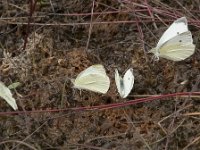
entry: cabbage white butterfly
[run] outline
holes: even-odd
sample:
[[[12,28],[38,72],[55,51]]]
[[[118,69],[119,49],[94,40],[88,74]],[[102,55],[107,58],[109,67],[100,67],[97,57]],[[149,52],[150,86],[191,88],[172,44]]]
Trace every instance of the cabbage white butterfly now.
[[[155,53],[154,54],[157,58],[162,57],[171,60],[176,61],[180,61],[185,59],[189,57],[193,54],[195,49],[195,45],[193,43],[192,35],[190,31],[188,30],[188,26],[187,19],[184,17],[177,19],[163,34],[158,42],[156,47],[150,50],[151,53]]]
[[[16,109],[17,111],[18,107],[16,103],[16,100],[14,99],[11,92],[9,88],[5,86],[3,82],[0,81],[0,97],[4,99],[15,111]]]
[[[128,70],[127,70],[123,78],[120,76],[117,69],[115,69],[115,80],[117,88],[119,93],[122,98],[126,98],[129,94],[131,91],[133,87],[134,81],[133,69],[132,68]]]
[[[105,69],[102,65],[98,64],[97,65],[93,65],[81,72],[73,82],[74,86],[74,88],[90,90],[91,91],[97,92],[105,94],[108,90],[110,85],[110,81],[108,75],[107,77]]]

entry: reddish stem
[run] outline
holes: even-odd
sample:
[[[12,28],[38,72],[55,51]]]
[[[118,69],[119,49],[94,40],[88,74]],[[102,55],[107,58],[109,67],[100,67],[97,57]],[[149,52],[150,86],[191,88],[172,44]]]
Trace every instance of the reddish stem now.
[[[27,49],[26,48],[27,43],[28,41],[28,37],[30,30],[30,28],[32,20],[33,13],[34,13],[37,1],[38,0],[29,0],[30,4],[30,8],[28,22],[26,29],[25,38],[24,39],[24,43],[23,50]]]
[[[111,104],[100,105],[96,106],[92,106],[76,107],[72,108],[58,109],[35,110],[31,111],[20,111],[4,112],[0,112],[0,116],[11,115],[27,114],[36,113],[45,113],[50,112],[48,113],[58,112],[75,111],[84,111],[95,110],[99,110],[110,109],[123,107],[131,105],[134,105],[140,103],[149,102],[155,100],[164,99],[172,97],[181,96],[199,95],[200,95],[200,92],[185,92],[181,93],[176,93],[163,95],[157,96],[152,96],[150,97],[137,99],[124,102],[115,103]]]

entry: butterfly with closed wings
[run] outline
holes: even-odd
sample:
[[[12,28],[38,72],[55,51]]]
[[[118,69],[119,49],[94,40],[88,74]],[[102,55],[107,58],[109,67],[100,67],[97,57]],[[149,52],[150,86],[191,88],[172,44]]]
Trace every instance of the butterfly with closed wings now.
[[[185,59],[189,57],[193,54],[195,50],[195,46],[193,43],[192,35],[190,31],[188,30],[188,26],[187,19],[184,17],[177,19],[164,33],[161,37],[156,47],[150,50],[150,52],[154,54],[157,58],[161,57],[174,61],[180,61]]]
[[[106,74],[105,68],[102,65],[98,64],[97,65],[93,65],[81,72],[73,82],[74,86],[74,88],[83,89],[84,89],[96,92],[105,94],[108,90],[110,86],[110,82],[109,78]]]
[[[133,87],[134,81],[133,69],[132,68],[128,70],[127,70],[123,78],[120,76],[117,69],[115,69],[115,80],[117,88],[119,93],[122,98],[126,98],[129,94],[131,91]]]

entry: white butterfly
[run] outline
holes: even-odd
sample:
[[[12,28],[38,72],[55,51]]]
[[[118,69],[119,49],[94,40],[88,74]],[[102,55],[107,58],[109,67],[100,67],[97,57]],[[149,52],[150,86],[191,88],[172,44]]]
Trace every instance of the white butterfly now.
[[[16,109],[17,111],[18,107],[16,103],[16,100],[14,99],[11,92],[9,88],[5,86],[3,82],[0,81],[0,97],[4,99],[15,111]]]
[[[81,89],[85,89],[88,90],[105,94],[108,90],[110,86],[110,82],[109,78],[106,74],[105,68],[101,65],[100,64],[96,65],[93,65],[81,72],[73,82],[75,88]]]
[[[122,98],[126,98],[129,94],[131,91],[133,87],[134,81],[133,69],[132,68],[128,70],[127,70],[123,78],[120,76],[119,75],[118,71],[119,70],[115,69],[115,80],[117,88],[119,93]]]
[[[171,60],[176,61],[180,61],[185,59],[189,57],[193,54],[195,50],[195,46],[193,43],[192,35],[190,31],[188,30],[188,26],[187,19],[184,17],[177,19],[164,33],[157,44],[157,46],[149,51],[152,53],[154,53],[157,58],[162,57]]]

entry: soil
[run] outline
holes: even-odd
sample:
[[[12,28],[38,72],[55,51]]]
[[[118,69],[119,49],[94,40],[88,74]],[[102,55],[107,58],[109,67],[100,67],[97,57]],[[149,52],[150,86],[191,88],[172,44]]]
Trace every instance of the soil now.
[[[44,110],[88,106],[92,106],[122,102],[134,99],[138,96],[166,94],[180,92],[192,92],[200,90],[200,75],[199,30],[200,26],[199,19],[199,1],[172,1],[165,0],[159,1],[154,0],[141,2],[142,1],[102,0],[91,1],[71,0],[66,1],[46,0],[39,0],[31,15],[30,9],[31,1],[23,1],[1,0],[0,5],[0,80],[7,85],[17,82],[22,84],[12,91],[20,110],[25,112],[21,114],[0,116],[0,149],[36,149],[40,150],[51,149],[118,149],[122,150],[132,149],[136,150],[151,149],[200,149],[200,131],[199,126],[200,120],[199,115],[184,115],[193,112],[200,112],[199,98],[184,97],[170,98],[163,101],[158,100],[147,103],[113,109],[84,111],[61,112],[55,113],[28,113],[24,111]],[[175,62],[161,58],[156,62],[148,51],[154,47],[163,33],[174,20],[185,15],[189,21],[189,28],[192,33],[196,47],[195,54],[183,61]],[[82,71],[93,64],[103,64],[111,81],[110,90],[105,94],[100,94],[84,90],[74,89],[71,81]],[[114,79],[114,69],[118,68],[120,74],[133,67],[135,79],[134,88],[126,99],[119,98]],[[0,112],[13,111],[11,107],[2,100],[0,104]]]

